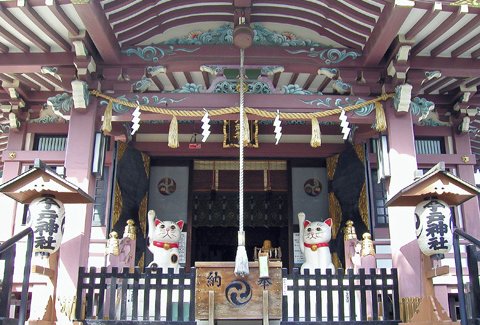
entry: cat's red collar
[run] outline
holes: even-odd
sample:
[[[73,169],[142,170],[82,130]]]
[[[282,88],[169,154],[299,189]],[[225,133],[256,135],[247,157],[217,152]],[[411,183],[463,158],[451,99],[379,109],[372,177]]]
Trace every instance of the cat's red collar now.
[[[316,251],[319,247],[329,247],[329,244],[327,243],[320,243],[312,244],[304,243],[305,248],[306,247],[311,248],[312,251]]]
[[[167,250],[171,249],[172,248],[177,248],[179,247],[178,243],[170,243],[155,241],[153,241],[153,245],[157,247],[163,248]]]

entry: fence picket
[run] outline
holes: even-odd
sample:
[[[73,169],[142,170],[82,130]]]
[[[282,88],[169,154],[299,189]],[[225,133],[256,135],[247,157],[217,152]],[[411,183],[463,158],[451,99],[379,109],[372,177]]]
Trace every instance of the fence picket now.
[[[352,269],[348,269],[347,272],[347,276],[349,285],[348,290],[350,302],[349,309],[349,317],[350,321],[354,321],[356,318],[356,311],[355,304],[356,300],[355,295],[355,276],[353,271],[355,271]]]
[[[117,290],[117,286],[118,268],[116,267],[112,267],[110,275],[110,288],[108,298],[109,296],[109,319],[115,319],[116,314],[116,310],[115,308],[116,304]]]
[[[106,276],[107,268],[102,266],[101,271],[101,272],[99,276],[100,278],[99,287],[97,313],[102,319],[105,313],[104,308],[104,302],[106,286]]]
[[[144,294],[143,303],[144,301],[143,308],[143,320],[148,320],[149,318],[150,295],[151,285],[151,276],[152,278],[151,268],[146,268],[144,275],[144,282],[145,280],[144,289]]]
[[[121,293],[121,300],[120,319],[122,320],[126,320],[127,318],[127,308],[128,290],[129,269],[127,268],[123,268],[122,276]]]
[[[371,268],[373,269],[370,269],[371,280],[371,284],[372,290],[371,288],[372,313],[372,317],[374,320],[379,319],[378,310],[378,300],[377,291],[376,270],[376,269]]]

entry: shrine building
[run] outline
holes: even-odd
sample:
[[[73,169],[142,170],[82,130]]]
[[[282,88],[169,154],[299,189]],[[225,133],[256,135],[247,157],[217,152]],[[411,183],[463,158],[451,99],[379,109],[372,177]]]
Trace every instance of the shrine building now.
[[[269,324],[436,323],[448,324],[480,321],[478,272],[480,225],[478,194],[480,147],[480,5],[479,1],[381,0],[270,1],[266,0],[200,1],[178,0],[149,1],[133,0],[0,0],[0,203],[2,214],[0,233],[0,279],[0,323],[11,324]],[[162,242],[153,238],[157,225],[179,230],[179,239]],[[332,238],[311,244],[303,233],[327,226]],[[155,266],[166,257],[172,268]],[[334,266],[325,269],[324,260]]]

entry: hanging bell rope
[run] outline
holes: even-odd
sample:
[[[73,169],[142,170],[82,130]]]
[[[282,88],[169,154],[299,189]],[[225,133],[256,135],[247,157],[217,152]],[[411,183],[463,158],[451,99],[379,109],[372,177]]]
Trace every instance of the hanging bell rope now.
[[[235,268],[234,273],[238,276],[244,276],[249,274],[248,258],[245,247],[245,240],[244,223],[243,219],[244,215],[244,191],[243,177],[244,167],[244,149],[245,131],[244,127],[246,114],[244,111],[244,49],[240,49],[240,106],[239,110],[240,126],[239,149],[239,220],[238,243],[235,261]]]

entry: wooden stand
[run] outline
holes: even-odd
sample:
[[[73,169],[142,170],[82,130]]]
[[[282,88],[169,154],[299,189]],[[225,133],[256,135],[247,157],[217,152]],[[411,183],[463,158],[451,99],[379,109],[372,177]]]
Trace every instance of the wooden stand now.
[[[45,283],[34,284],[32,287],[32,299],[30,317],[26,324],[33,325],[46,325],[55,324],[56,320],[56,310],[55,306],[56,298],[56,294],[57,270],[59,254],[58,251],[49,256],[48,259],[42,260],[45,265],[32,265],[31,270],[32,274],[40,278],[45,279]]]
[[[262,320],[263,325],[268,325],[270,319],[281,319],[282,293],[282,262],[268,262],[269,270],[269,278],[259,278],[259,262],[249,262],[250,275],[243,277],[238,277],[234,275],[235,262],[195,262],[196,272],[195,300],[196,308],[196,320],[208,320],[208,325],[213,325],[216,320]],[[240,292],[246,294],[241,296]],[[230,296],[230,292],[235,294]]]
[[[448,274],[449,270],[448,266],[443,266],[436,269],[432,269],[432,265],[430,257],[422,254],[423,274],[423,279],[425,295],[422,299],[414,315],[408,323],[400,323],[403,324],[443,324],[441,325],[459,324],[459,322],[455,322],[451,320],[446,312],[438,301],[434,296],[434,291],[432,278],[438,276]]]

